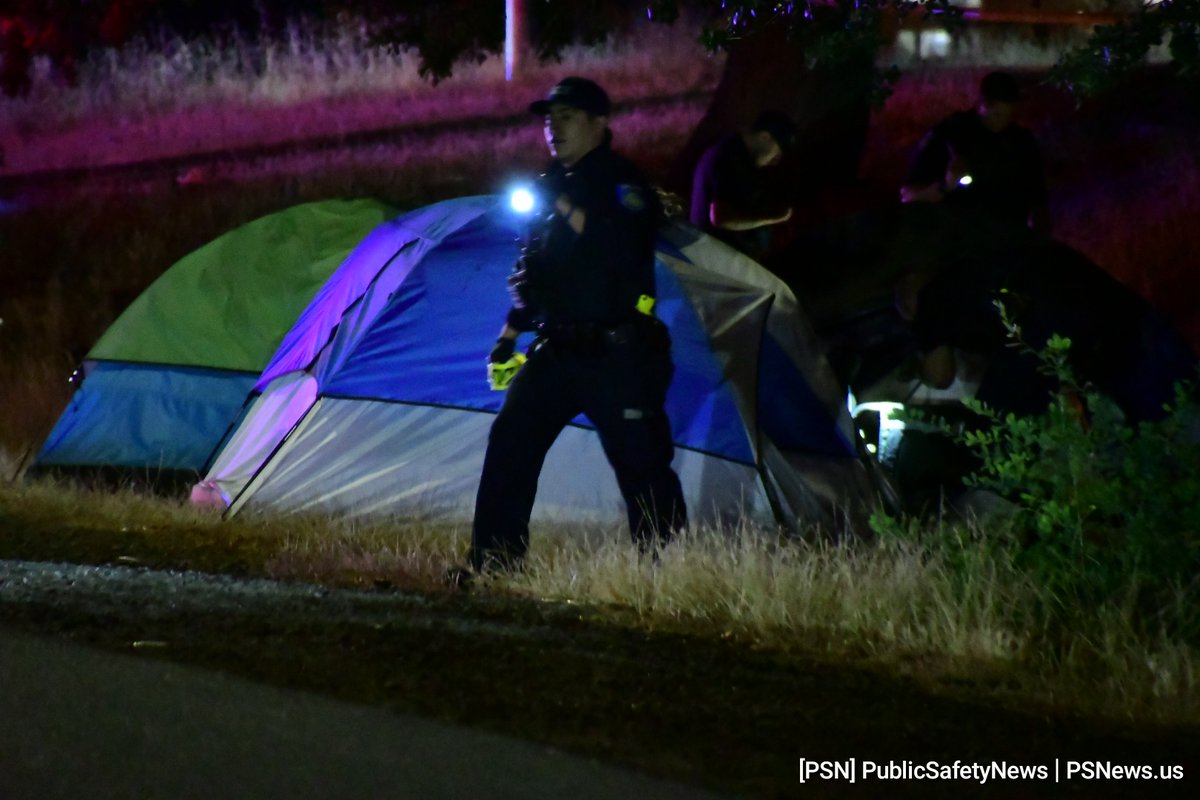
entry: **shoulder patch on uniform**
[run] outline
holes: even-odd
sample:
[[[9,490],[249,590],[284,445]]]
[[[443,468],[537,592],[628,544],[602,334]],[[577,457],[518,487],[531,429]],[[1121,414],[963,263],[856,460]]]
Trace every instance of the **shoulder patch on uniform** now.
[[[646,200],[643,187],[632,184],[618,184],[617,189],[617,197],[622,207],[631,212],[640,212],[646,208]]]

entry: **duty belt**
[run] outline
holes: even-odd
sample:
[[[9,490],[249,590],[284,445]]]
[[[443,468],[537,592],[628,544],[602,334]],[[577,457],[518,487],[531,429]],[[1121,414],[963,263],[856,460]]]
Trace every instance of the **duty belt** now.
[[[607,325],[600,323],[584,322],[580,323],[545,323],[537,327],[538,336],[567,349],[596,349],[604,346],[631,344],[639,340],[638,326],[631,322],[614,325]]]

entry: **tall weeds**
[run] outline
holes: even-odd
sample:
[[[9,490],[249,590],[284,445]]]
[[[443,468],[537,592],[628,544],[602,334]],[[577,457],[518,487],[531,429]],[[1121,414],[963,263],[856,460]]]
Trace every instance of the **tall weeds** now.
[[[1134,608],[1118,599],[1098,605],[1089,624],[1061,634],[1053,647],[1047,647],[1045,610],[1053,601],[1050,589],[984,544],[988,532],[965,525],[945,534],[958,543],[957,549],[931,549],[917,542],[898,540],[838,545],[782,540],[770,531],[690,531],[661,551],[656,559],[639,555],[618,530],[535,530],[531,552],[524,571],[485,578],[483,590],[590,607],[594,618],[649,628],[740,640],[749,646],[833,661],[852,661],[900,671],[931,688],[1055,711],[1166,722],[1194,722],[1200,713],[1195,647],[1163,633],[1147,633]],[[438,585],[438,571],[461,557],[466,543],[463,528],[431,529],[405,526],[391,538],[325,530],[312,540],[291,539],[271,564],[274,574],[425,589]],[[1181,590],[1176,599],[1182,605],[1196,600]]]
[[[457,65],[453,77],[434,85],[419,76],[416,55],[408,51],[394,52],[374,41],[367,22],[347,20],[324,28],[294,22],[282,40],[257,42],[234,38],[224,41],[142,40],[117,51],[97,51],[81,67],[78,87],[57,85],[44,64],[27,99],[0,99],[0,142],[7,151],[9,169],[22,171],[109,163],[411,125],[434,121],[520,115],[530,100],[563,75],[582,71],[607,85],[618,103],[713,88],[724,59],[706,54],[695,39],[696,27],[641,24],[597,47],[569,46],[556,63],[529,62],[515,81],[507,82],[500,57]]]

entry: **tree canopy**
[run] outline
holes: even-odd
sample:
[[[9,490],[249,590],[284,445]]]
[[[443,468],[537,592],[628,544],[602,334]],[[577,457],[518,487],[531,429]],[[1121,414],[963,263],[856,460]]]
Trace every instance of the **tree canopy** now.
[[[1182,77],[1193,80],[1200,74],[1200,0],[1163,0],[1157,3],[1146,3],[1135,13],[1113,24],[1096,27],[1086,45],[1064,54],[1050,74],[1052,80],[1071,89],[1078,96],[1095,95],[1126,81],[1145,65],[1153,48],[1166,44],[1170,60],[1176,72]]]

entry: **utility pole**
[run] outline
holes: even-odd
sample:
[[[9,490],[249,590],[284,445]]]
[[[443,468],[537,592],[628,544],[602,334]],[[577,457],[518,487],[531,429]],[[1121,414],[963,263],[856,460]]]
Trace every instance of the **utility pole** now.
[[[526,6],[526,0],[506,0],[505,55],[505,70],[506,80],[510,81],[519,73],[520,65],[528,51],[528,36]]]

